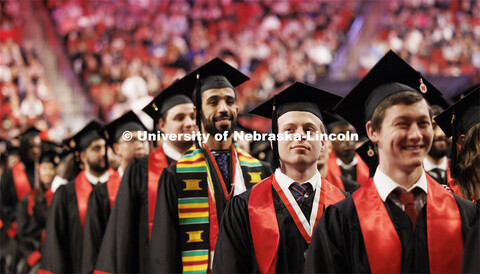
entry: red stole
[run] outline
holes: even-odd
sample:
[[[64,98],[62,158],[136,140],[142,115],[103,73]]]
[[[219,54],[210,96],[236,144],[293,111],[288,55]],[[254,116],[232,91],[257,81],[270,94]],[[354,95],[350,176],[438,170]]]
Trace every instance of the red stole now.
[[[91,192],[93,188],[92,184],[88,181],[85,172],[85,170],[82,170],[77,176],[75,180],[75,190],[79,215],[82,228],[82,232],[83,231],[88,204],[88,200]]]
[[[463,250],[462,226],[458,206],[453,196],[427,174],[428,191],[426,208],[427,216],[427,232],[430,272],[435,273],[459,273],[461,269]],[[356,209],[372,273],[401,272],[402,249],[400,240],[393,224],[375,186],[372,178],[367,184],[360,187],[352,196]]]
[[[249,199],[248,208],[253,244],[256,257],[260,273],[275,273],[280,235],[273,200],[272,188],[276,183],[274,174],[267,178],[253,187]],[[323,212],[323,209],[346,198],[339,189],[335,187],[326,180],[322,179],[321,190],[321,194],[320,203],[324,202],[323,206],[319,204],[319,212],[315,222],[315,226]],[[308,243],[310,242],[307,238]]]
[[[33,209],[35,205],[35,198],[36,190],[32,190],[29,194],[28,198],[28,202],[27,211],[30,216],[34,215],[33,214]],[[44,193],[44,197],[48,206],[50,206],[52,198],[53,198],[53,193],[50,188]]]
[[[154,217],[157,194],[159,179],[164,168],[168,167],[168,160],[161,146],[151,152],[148,157],[148,214],[149,240],[150,238],[153,225],[153,221]]]
[[[120,175],[119,174],[118,170],[114,170],[110,168],[109,169],[109,173],[110,173],[108,181],[106,183],[107,191],[109,198],[110,210],[112,210],[118,190],[119,187],[122,179]]]
[[[364,162],[358,154],[359,153],[355,153],[355,157],[357,158],[356,173],[356,181],[361,185],[367,183],[370,178],[369,177],[369,169],[365,162]],[[329,154],[329,158],[327,162],[328,170],[327,178],[329,178],[334,177],[329,173],[331,173],[339,177],[342,175],[341,170],[336,161],[337,157],[333,151]],[[339,187],[343,190],[344,190],[343,183],[342,181],[342,187]]]
[[[327,175],[325,179],[333,185],[340,189],[345,190],[343,182],[340,177],[332,172],[328,172],[327,170]]]
[[[22,200],[28,193],[32,190],[27,176],[25,172],[24,166],[22,162],[19,162],[14,165],[12,169],[12,173],[18,201]]]

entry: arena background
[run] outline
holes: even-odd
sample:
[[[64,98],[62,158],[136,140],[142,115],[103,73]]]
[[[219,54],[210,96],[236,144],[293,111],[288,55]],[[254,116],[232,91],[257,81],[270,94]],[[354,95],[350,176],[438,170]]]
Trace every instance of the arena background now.
[[[296,81],[311,83],[322,89],[344,96],[374,64],[391,48],[441,90],[450,102],[455,101],[461,91],[479,82],[480,54],[480,1],[462,0],[348,1],[252,0],[248,1],[222,0],[126,0],[80,1],[56,0],[34,1],[8,1],[0,0],[0,61],[1,139],[10,140],[32,124],[41,130],[44,139],[59,142],[84,126],[89,119],[96,118],[104,122],[109,122],[132,108],[138,113],[156,94],[189,71],[218,56],[237,67],[252,79],[238,88],[238,98],[241,114],[240,123],[263,132],[268,131],[268,121],[246,115],[247,111],[285,86]]]

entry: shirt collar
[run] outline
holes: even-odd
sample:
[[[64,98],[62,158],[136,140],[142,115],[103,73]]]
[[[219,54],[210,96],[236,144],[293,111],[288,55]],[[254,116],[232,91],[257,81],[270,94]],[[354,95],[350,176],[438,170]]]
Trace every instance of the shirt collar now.
[[[447,158],[448,157],[444,156],[441,161],[440,164],[437,165],[432,162],[426,157],[425,157],[423,162],[424,170],[428,172],[436,168],[440,169],[444,171],[446,170],[447,166]]]
[[[162,146],[163,149],[165,154],[170,158],[174,160],[178,160],[184,155],[177,151],[171,146],[166,142],[164,142]]]
[[[288,189],[292,183],[297,182],[292,179],[282,172],[280,168],[277,168],[275,172],[275,177],[281,188],[284,190]],[[304,182],[300,182],[300,183],[304,183],[309,182],[312,186],[312,190],[315,191],[316,189],[321,187],[321,177],[319,172],[317,171],[313,177],[308,180]]]
[[[336,160],[337,165],[345,169],[349,169],[354,166],[358,163],[358,160],[356,156],[354,156],[352,160],[349,164],[345,164],[341,159],[337,157]]]
[[[117,170],[118,173],[120,177],[123,177],[124,171],[120,166]]]
[[[425,172],[422,172],[422,174],[416,183],[409,189],[407,189],[397,183],[387,175],[378,168],[377,167],[374,177],[373,176],[374,183],[381,198],[385,202],[390,193],[398,187],[403,189],[407,191],[410,191],[416,187],[421,188],[426,194],[428,189],[427,182]]]
[[[110,173],[107,171],[102,175],[99,177],[97,177],[90,173],[86,171],[85,170],[85,174],[87,179],[90,183],[95,185],[98,183],[104,183],[108,181]]]

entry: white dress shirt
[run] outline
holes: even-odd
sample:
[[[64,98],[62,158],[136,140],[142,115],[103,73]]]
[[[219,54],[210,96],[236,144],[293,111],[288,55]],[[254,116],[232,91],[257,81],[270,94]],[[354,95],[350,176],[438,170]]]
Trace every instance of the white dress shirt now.
[[[423,191],[414,191],[414,201],[415,207],[419,213],[425,204],[428,191],[427,181],[426,176],[424,171],[418,180],[410,189],[406,189],[406,188],[400,185],[387,175],[378,168],[377,167],[373,180],[379,194],[384,203],[388,198],[404,211],[406,209],[400,200],[397,193],[393,190],[397,190],[401,192],[409,192],[417,188]]]
[[[102,176],[98,177],[97,177],[90,173],[86,171],[85,174],[87,178],[87,179],[91,184],[95,185],[98,183],[105,183],[108,181],[110,173],[107,170]]]
[[[165,141],[162,145],[163,150],[166,155],[167,156],[175,161],[180,159],[180,158],[184,155],[176,150],[166,142]]]

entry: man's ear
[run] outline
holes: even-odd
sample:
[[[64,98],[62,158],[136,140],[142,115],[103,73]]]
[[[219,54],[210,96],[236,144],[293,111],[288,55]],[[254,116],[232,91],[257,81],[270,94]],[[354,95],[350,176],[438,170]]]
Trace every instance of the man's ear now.
[[[374,129],[371,124],[371,121],[368,121],[365,126],[366,126],[366,130],[368,138],[373,142],[371,143],[377,144],[379,140],[378,131],[379,130]]]
[[[113,153],[117,155],[119,155],[119,145],[118,143],[114,143],[113,146]]]
[[[466,138],[465,134],[462,134],[458,137],[457,142],[460,146],[463,146],[465,141],[465,136]]]
[[[79,157],[82,164],[86,165],[87,161],[86,157],[86,153],[87,152],[83,151],[81,153],[80,151]]]
[[[165,132],[164,130],[165,124],[165,120],[163,118],[159,118],[158,121],[158,128],[159,128],[161,132]]]

